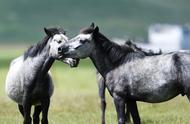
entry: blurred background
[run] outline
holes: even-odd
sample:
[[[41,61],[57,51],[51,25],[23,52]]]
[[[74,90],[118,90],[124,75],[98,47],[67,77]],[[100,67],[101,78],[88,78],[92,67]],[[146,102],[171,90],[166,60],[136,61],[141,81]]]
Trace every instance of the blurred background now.
[[[182,49],[190,49],[190,31],[189,27],[190,23],[190,0],[85,0],[81,1],[73,0],[0,0],[0,124],[15,124],[22,123],[22,117],[18,111],[16,104],[7,97],[4,91],[4,85],[7,71],[11,60],[22,54],[31,45],[43,39],[44,35],[43,27],[56,26],[62,26],[67,32],[67,37],[72,37],[78,33],[81,28],[89,26],[93,22],[98,25],[102,33],[109,38],[117,42],[123,42],[128,39],[134,39],[141,47],[155,50],[162,49],[164,52]],[[51,124],[100,124],[100,108],[95,70],[92,63],[88,59],[81,62],[78,68],[72,69],[66,65],[60,62],[56,62],[51,69],[55,85],[55,91],[52,100],[49,117]],[[189,103],[185,97],[177,97],[177,98],[165,103],[157,104],[138,103],[140,115],[143,123],[150,124],[154,123],[157,124],[189,124],[190,114],[189,116],[190,108]],[[116,123],[116,115],[113,103],[109,94],[107,94],[108,105],[106,115],[106,120],[108,124]]]

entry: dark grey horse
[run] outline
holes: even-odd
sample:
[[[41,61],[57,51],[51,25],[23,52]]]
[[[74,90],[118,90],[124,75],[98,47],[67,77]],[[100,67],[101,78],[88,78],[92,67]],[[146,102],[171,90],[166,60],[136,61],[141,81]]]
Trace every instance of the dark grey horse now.
[[[106,103],[105,94],[106,84],[104,79],[101,75],[101,74],[97,72],[97,81],[99,89],[99,94],[101,101],[101,109],[102,113],[101,118],[101,123],[104,124],[105,124],[105,117]],[[131,42],[133,41],[130,40],[126,41],[124,45],[128,45],[127,46],[132,48],[134,51],[139,52],[142,56],[146,57],[144,56],[153,56],[162,54],[162,52],[161,51],[157,53],[154,53],[154,52],[150,50],[146,50],[138,47],[133,43]],[[129,107],[128,109],[126,104],[126,117],[127,123],[130,123],[130,114]],[[94,24],[92,24],[91,26],[93,29],[94,25]]]
[[[62,46],[60,52],[64,57],[79,58],[84,58],[89,57],[92,61],[97,69],[105,79],[106,86],[109,92],[113,97],[118,117],[118,124],[125,124],[125,102],[130,110],[133,120],[135,124],[141,124],[140,119],[137,108],[136,101],[142,101],[150,103],[158,103],[170,100],[180,94],[185,95],[190,99],[190,51],[178,51],[159,55],[155,56],[149,56],[143,57],[140,53],[135,51],[130,47],[125,46],[116,44],[112,42],[99,32],[99,27],[93,28],[89,28],[84,30],[78,35]]]
[[[50,102],[50,98],[53,93],[53,88],[54,90],[52,79],[49,70],[53,63],[54,63],[55,59],[59,59],[60,57],[58,53],[58,48],[68,41],[68,39],[65,35],[65,31],[61,28],[52,28],[46,29],[45,27],[45,31],[47,35],[42,41],[30,47],[24,54],[17,58],[12,61],[10,67],[6,80],[6,92],[9,97],[18,104],[19,109],[24,118],[24,124],[31,124],[31,116],[30,118],[31,106],[34,104],[35,108],[33,116],[33,124],[39,124],[39,116],[42,111],[42,124],[48,124],[48,111]],[[77,65],[77,61],[76,60],[67,58],[68,59],[62,60],[64,61],[72,66],[76,66]]]

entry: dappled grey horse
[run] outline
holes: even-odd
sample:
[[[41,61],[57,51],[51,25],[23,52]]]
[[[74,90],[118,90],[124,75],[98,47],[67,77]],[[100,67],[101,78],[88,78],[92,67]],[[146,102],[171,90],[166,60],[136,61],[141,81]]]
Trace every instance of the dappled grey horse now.
[[[100,74],[104,77],[106,85],[108,89],[114,100],[115,105],[118,117],[118,124],[125,124],[125,102],[130,110],[133,120],[135,124],[139,124],[141,123],[136,104],[136,101],[141,101],[151,103],[158,103],[170,100],[180,94],[185,95],[190,99],[190,51],[180,51],[172,52],[155,56],[147,56],[145,57],[131,48],[123,45],[119,45],[112,42],[102,34],[99,31],[99,27],[88,27],[90,28],[81,31],[80,34],[73,38],[68,42],[62,46],[60,52],[64,57],[79,58],[83,58],[90,57],[95,66]]]
[[[42,124],[48,124],[48,112],[50,101],[50,97],[52,96],[54,87],[53,84],[51,76],[49,70],[55,60],[55,59],[59,59],[60,57],[58,53],[58,48],[68,41],[68,39],[65,35],[65,31],[61,28],[50,28],[48,29],[44,28],[45,32],[47,35],[42,41],[32,46],[22,55],[11,62],[9,71],[8,72],[6,79],[6,92],[9,97],[18,104],[19,109],[24,118],[24,124],[31,124],[31,119],[30,114],[32,105],[36,106],[34,111],[33,118],[33,123],[35,124],[39,124],[39,116],[42,111]],[[63,61],[71,66],[77,66],[77,61],[74,59],[67,58],[63,60]]]
[[[101,74],[97,72],[97,81],[99,89],[99,94],[101,101],[101,123],[104,124],[105,124],[105,117],[106,103],[105,94],[106,84],[104,79],[101,75]],[[146,56],[153,56],[162,54],[162,52],[160,51],[157,53],[155,53],[151,50],[147,50],[137,47],[134,43],[133,44],[131,40],[127,40],[129,41],[126,41],[124,45],[126,45],[131,48],[135,51],[139,53],[140,55],[145,57]],[[127,103],[126,105],[126,119],[127,123],[130,123],[130,112],[128,108],[127,107]],[[94,24],[92,24],[91,26],[93,29],[94,25]]]

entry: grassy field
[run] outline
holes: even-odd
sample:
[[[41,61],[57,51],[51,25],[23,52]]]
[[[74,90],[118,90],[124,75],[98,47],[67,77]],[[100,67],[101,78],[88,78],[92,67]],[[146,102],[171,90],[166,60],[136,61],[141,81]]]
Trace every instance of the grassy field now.
[[[49,114],[49,118],[50,124],[100,124],[100,103],[98,95],[98,91],[95,74],[95,69],[88,59],[84,61],[82,61],[79,67],[74,69],[70,69],[67,65],[63,64],[60,62],[56,62],[51,69],[53,77],[55,84],[55,91],[53,96],[51,100],[51,104]],[[139,102],[138,105],[141,118],[143,124],[189,124],[190,120],[190,106],[189,102],[186,97],[180,96],[168,102],[157,104],[150,104]],[[24,48],[15,48],[0,47],[0,124],[22,124],[23,119],[19,112],[18,113],[17,105],[6,96],[4,89],[6,73],[7,73],[10,60],[14,58],[23,52]],[[113,103],[111,97],[107,93],[107,98],[108,104],[106,114],[106,120],[107,124],[117,124],[116,114]]]

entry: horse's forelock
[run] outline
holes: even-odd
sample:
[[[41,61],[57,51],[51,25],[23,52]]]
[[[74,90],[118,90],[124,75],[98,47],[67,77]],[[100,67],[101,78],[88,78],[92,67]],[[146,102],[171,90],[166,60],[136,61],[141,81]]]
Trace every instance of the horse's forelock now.
[[[62,27],[51,27],[53,28],[49,28],[49,29],[54,35],[57,34],[64,34],[65,36],[66,32]]]
[[[81,29],[79,33],[82,34],[89,34],[93,33],[94,29],[95,28],[89,27],[87,28],[85,28]]]

